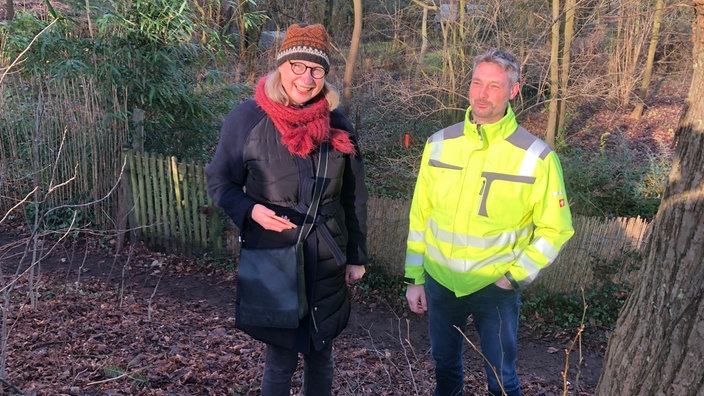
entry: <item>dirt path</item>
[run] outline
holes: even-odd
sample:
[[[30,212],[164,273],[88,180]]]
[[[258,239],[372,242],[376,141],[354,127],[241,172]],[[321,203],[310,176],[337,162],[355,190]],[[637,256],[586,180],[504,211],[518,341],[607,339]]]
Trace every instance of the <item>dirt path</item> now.
[[[41,263],[42,275],[37,310],[29,310],[25,276],[17,284],[9,312],[12,331],[8,340],[7,380],[26,394],[115,395],[199,395],[256,394],[261,371],[261,345],[235,329],[233,320],[235,287],[234,273],[221,269],[203,268],[188,260],[139,249],[128,259],[127,253],[115,258],[104,249],[75,247],[57,249]],[[358,290],[354,290],[355,302],[349,327],[336,341],[336,395],[426,395],[431,393],[433,376],[425,318],[391,309],[388,303],[374,299],[362,299]],[[565,352],[574,334],[539,334],[524,325],[520,331],[519,368],[525,395],[556,395],[562,393]],[[588,343],[596,346],[583,350],[579,383],[581,395],[591,395],[598,379],[603,353],[598,343]],[[466,395],[480,394],[485,380],[480,355],[468,347],[465,353]],[[14,273],[19,261],[19,246],[12,253],[7,248],[18,236],[0,232],[0,263],[5,274]],[[576,382],[578,351],[573,351],[568,376],[571,390]],[[467,334],[474,343],[478,340],[471,327]],[[298,374],[293,384],[301,386]]]

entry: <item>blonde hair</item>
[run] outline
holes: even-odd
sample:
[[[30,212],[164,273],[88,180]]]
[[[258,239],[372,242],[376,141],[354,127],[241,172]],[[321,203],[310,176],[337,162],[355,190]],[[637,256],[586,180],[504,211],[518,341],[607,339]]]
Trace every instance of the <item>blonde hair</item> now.
[[[290,105],[290,99],[282,85],[281,80],[281,75],[277,68],[267,75],[264,88],[266,94],[273,102],[282,104],[286,106]],[[322,91],[327,99],[331,111],[337,108],[340,103],[340,96],[337,90],[326,80]]]

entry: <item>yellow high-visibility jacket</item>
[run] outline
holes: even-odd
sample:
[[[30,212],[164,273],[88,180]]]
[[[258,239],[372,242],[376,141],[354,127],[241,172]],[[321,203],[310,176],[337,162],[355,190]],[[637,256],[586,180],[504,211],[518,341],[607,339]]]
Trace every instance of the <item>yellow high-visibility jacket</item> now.
[[[426,273],[459,296],[468,295],[506,276],[515,289],[523,288],[537,277],[540,270],[552,262],[563,245],[574,233],[559,159],[547,144],[519,126],[509,104],[506,115],[495,124],[477,125],[470,121],[471,108],[467,109],[464,121],[435,132],[426,143],[412,201],[405,267],[405,281],[409,284],[424,284]]]

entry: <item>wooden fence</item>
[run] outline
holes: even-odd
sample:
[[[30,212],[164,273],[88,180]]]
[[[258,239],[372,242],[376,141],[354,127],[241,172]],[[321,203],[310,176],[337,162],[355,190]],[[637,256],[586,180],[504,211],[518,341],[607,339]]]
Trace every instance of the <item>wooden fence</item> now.
[[[640,253],[644,245],[650,229],[650,222],[642,218],[609,218],[573,216],[574,235],[563,247],[556,261],[550,266],[543,270],[536,280],[534,285],[542,285],[551,291],[562,292],[577,290],[582,286],[588,286],[607,278],[615,282],[632,282],[640,261]],[[402,275],[408,228],[408,215],[410,208],[410,202],[406,200],[380,197],[375,197],[370,200],[368,207],[369,215],[368,246],[372,262],[383,267],[392,274]]]
[[[111,192],[119,177],[121,158],[118,148],[128,137],[128,122],[115,115],[120,114],[124,98],[116,91],[110,94],[102,94],[94,85],[94,81],[83,78],[54,80],[48,81],[37,76],[27,79],[15,76],[4,80],[0,97],[0,184],[0,218],[14,208],[13,215],[23,219],[25,206],[18,206],[29,192],[35,189],[36,193],[27,198],[30,203],[36,201],[41,211],[64,205],[76,205],[81,215],[76,227],[112,228],[117,204]],[[54,212],[54,225],[71,219],[70,213]]]
[[[165,157],[153,154],[136,152],[130,149],[124,149],[126,167],[122,185],[125,199],[121,201],[121,217],[126,216],[129,220],[129,228],[136,231],[137,236],[153,248],[193,255],[208,253],[219,255],[227,253],[227,244],[223,243],[223,237],[226,224],[224,216],[213,209],[213,204],[206,192],[204,170],[203,166],[195,163],[178,163],[175,157]]]
[[[125,150],[127,165],[124,188],[130,228],[138,231],[138,236],[154,248],[194,255],[208,254],[212,256],[233,257],[238,254],[237,230],[220,209],[214,207],[205,190],[204,165],[177,162],[174,157],[165,158],[158,155],[136,153],[130,150]],[[614,281],[630,280],[639,261],[637,255],[645,241],[650,223],[642,218],[602,218],[574,216],[575,235],[564,247],[555,263],[543,271],[535,282],[555,291],[571,291],[594,283],[606,270]],[[372,197],[368,204],[368,247],[372,264],[392,274],[403,275],[410,201],[383,197]]]
[[[642,218],[601,218],[595,217],[573,216],[574,236],[566,243],[555,262],[540,273],[535,283],[557,292],[578,290],[582,286],[588,286],[606,279],[617,283],[633,281],[639,267],[641,253],[649,235],[651,222]]]

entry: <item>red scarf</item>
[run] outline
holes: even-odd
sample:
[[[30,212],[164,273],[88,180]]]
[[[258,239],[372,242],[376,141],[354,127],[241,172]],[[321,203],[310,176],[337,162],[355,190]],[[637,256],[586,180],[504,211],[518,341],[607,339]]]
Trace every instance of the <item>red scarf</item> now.
[[[292,154],[304,157],[320,146],[323,141],[330,141],[334,149],[350,155],[355,152],[354,146],[347,131],[330,127],[330,114],[329,105],[324,95],[319,95],[309,101],[305,107],[297,107],[287,106],[274,102],[266,95],[264,85],[266,76],[259,80],[255,93],[255,100],[271,119],[282,136],[282,141]]]

